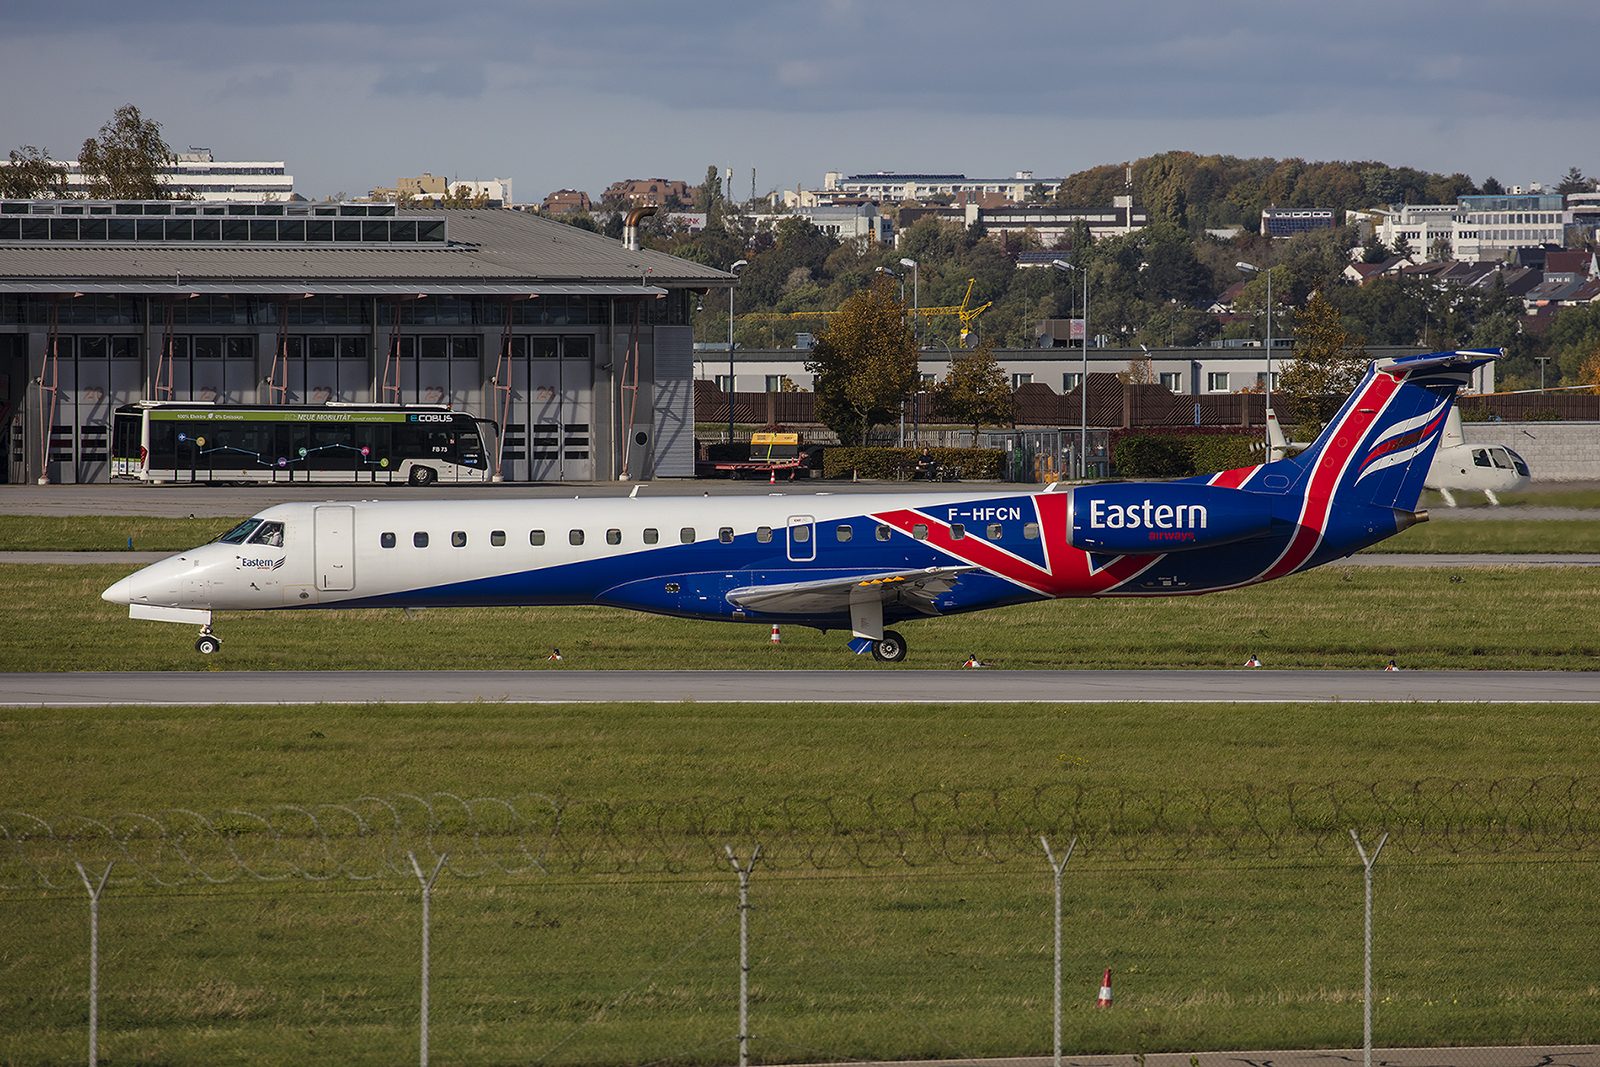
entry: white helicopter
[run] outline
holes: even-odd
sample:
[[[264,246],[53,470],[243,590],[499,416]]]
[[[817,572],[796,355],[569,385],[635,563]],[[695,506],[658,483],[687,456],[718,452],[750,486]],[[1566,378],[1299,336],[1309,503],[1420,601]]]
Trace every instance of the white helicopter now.
[[[1500,505],[1496,493],[1512,492],[1526,487],[1531,481],[1527,462],[1515,451],[1505,446],[1490,444],[1469,444],[1464,441],[1459,410],[1453,405],[1446,416],[1446,424],[1424,484],[1425,488],[1439,492],[1449,507],[1457,507],[1457,502],[1452,491],[1481,491],[1492,505]],[[1308,444],[1288,441],[1281,428],[1274,411],[1269,407],[1266,414],[1267,440],[1270,460],[1278,460],[1303,450]]]

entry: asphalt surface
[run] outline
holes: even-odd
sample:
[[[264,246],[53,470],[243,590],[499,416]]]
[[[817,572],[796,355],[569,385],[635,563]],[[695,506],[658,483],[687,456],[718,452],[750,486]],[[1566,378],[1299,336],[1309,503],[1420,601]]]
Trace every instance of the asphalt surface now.
[[[977,669],[933,671],[893,669],[829,671],[588,671],[553,668],[528,671],[248,671],[19,673],[0,675],[0,706],[46,706],[369,703],[504,703],[715,702],[833,703],[1336,702],[1502,703],[1513,702],[1600,703],[1600,675],[1583,672],[1449,671],[1276,671],[1268,669],[1209,671],[996,671]]]
[[[1379,1067],[1600,1067],[1600,1045],[1556,1046],[1460,1047],[1398,1049],[1374,1047],[1371,1062]],[[1365,1062],[1362,1049],[1340,1049],[1084,1055],[1062,1055],[1064,1067],[1189,1067],[1192,1061],[1199,1067],[1354,1067]],[[896,1063],[891,1067],[1046,1067],[1053,1062],[1050,1056],[1000,1059],[934,1060]],[[892,1065],[857,1060],[849,1067],[888,1067]]]

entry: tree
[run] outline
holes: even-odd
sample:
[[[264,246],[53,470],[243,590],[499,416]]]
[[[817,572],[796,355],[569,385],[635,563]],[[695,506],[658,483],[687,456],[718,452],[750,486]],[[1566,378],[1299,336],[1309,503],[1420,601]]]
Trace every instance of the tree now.
[[[697,188],[694,201],[694,210],[698,213],[712,213],[720,210],[722,198],[722,182],[717,166],[713,164],[708,166],[705,179],[702,185]]]
[[[1575,166],[1569,168],[1567,173],[1557,187],[1557,192],[1563,195],[1575,193],[1584,193],[1594,191],[1595,181],[1584,176],[1579,168]]]
[[[1429,257],[1432,262],[1447,262],[1453,260],[1453,251],[1452,244],[1448,236],[1440,235],[1431,242],[1429,249]]]
[[[904,305],[894,295],[892,284],[886,276],[879,276],[871,288],[858,292],[845,301],[818,337],[805,367],[815,375],[816,417],[836,432],[842,442],[866,445],[872,426],[893,421],[918,379],[916,348]]]
[[[1364,347],[1365,339],[1346,330],[1337,308],[1318,291],[1305,305],[1295,311],[1295,347],[1293,360],[1278,377],[1277,394],[1294,414],[1298,423],[1325,424],[1361,380],[1368,366],[1369,358]]]
[[[931,390],[935,408],[941,413],[961,423],[973,425],[974,441],[982,424],[1005,424],[1012,421],[1015,411],[1015,397],[1005,374],[995,359],[988,343],[983,343],[976,349],[963,351],[955,357],[945,378],[934,385]]]
[[[0,169],[0,196],[19,199],[46,198],[62,199],[67,197],[67,167],[51,159],[47,150],[26,145],[9,153],[10,165]]]
[[[91,137],[84,142],[79,154],[79,164],[86,184],[88,199],[166,200],[182,198],[168,185],[163,173],[176,162],[176,156],[161,136],[159,123],[144,119],[135,105],[129,104],[115,110],[114,118],[101,127],[98,138]]]
[[[1483,195],[1492,196],[1504,195],[1506,191],[1503,185],[1497,179],[1492,176],[1487,176],[1481,187]]]

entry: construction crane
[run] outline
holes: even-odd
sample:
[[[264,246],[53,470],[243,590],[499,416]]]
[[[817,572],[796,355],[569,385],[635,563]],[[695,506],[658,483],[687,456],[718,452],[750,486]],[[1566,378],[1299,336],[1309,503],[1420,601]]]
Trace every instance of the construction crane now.
[[[969,336],[975,329],[978,316],[992,305],[992,301],[974,307],[970,305],[972,291],[975,285],[975,278],[969,278],[969,284],[960,305],[924,307],[917,309],[917,316],[930,318],[956,315],[960,322],[960,347],[966,347]],[[740,322],[770,322],[801,319],[825,319],[839,312],[835,311],[815,310],[789,313],[752,313],[735,317]]]

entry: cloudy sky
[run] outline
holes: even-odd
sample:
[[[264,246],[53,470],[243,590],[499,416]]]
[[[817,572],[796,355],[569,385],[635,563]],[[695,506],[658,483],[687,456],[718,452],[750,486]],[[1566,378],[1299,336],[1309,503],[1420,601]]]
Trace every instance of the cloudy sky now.
[[[223,160],[285,160],[301,195],[360,194],[422,171],[462,178],[511,177],[520,202],[566,186],[597,194],[612,181],[638,176],[701,180],[709,164],[733,169],[735,195],[748,195],[753,167],[758,191],[820,186],[824,172],[929,171],[996,177],[1027,169],[1044,178],[1173,149],[1244,156],[1367,159],[1518,184],[1558,181],[1570,166],[1600,175],[1600,4],[1593,0],[1324,2],[1241,0],[1082,3],[1078,0],[752,0],[679,3],[390,0],[279,0],[273,3],[102,0],[30,5],[8,0],[0,40],[0,91],[7,102],[0,151],[31,143],[67,159],[124,103],[136,104],[177,150],[203,145]]]

